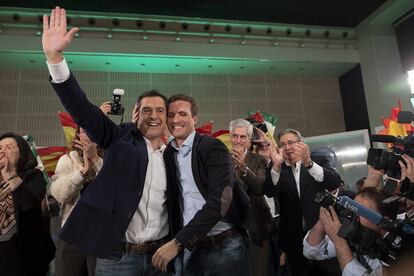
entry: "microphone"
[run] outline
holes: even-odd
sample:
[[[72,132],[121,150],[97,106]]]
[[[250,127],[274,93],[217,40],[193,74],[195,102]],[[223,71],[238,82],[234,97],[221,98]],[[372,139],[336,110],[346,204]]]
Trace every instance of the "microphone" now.
[[[378,135],[374,134],[376,135],[371,135],[371,141],[374,142],[389,143],[393,143],[394,145],[396,141],[396,137],[391,135]]]
[[[358,215],[363,217],[375,224],[378,225],[383,220],[383,216],[379,213],[373,210],[362,205],[346,196],[342,196],[339,201],[339,204],[345,208],[357,214]]]
[[[411,123],[413,121],[413,117],[414,117],[412,112],[408,111],[400,111],[398,114],[398,123]]]
[[[394,231],[398,228],[405,234],[410,234],[414,233],[414,228],[411,224],[404,221],[396,221],[394,222],[389,219],[384,217],[379,213],[373,210],[362,205],[346,196],[342,196],[339,201],[339,204],[345,208],[357,214],[358,215],[363,217],[376,225],[378,225],[385,230],[389,230]]]

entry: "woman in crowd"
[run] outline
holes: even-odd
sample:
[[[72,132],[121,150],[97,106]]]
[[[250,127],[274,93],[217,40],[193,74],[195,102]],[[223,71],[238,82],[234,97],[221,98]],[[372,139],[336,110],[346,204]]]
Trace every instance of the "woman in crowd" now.
[[[29,145],[22,137],[11,133],[7,133],[0,136],[0,171],[1,175],[0,194],[0,275],[27,276],[45,276],[48,270],[49,263],[53,258],[55,251],[53,243],[48,230],[48,225],[44,225],[42,213],[42,201],[46,193],[47,185],[42,172],[35,168],[37,165],[37,161],[32,153]]]
[[[103,163],[96,145],[91,141],[82,128],[78,127],[71,151],[60,158],[56,168],[55,174],[52,178],[51,194],[61,205],[62,226],[64,225],[71,211],[79,199],[82,192],[95,177],[101,168]],[[58,239],[57,244],[57,249],[55,261],[56,269],[56,276],[61,276],[68,275],[73,276],[94,275],[96,263],[96,258],[88,255],[81,251]]]

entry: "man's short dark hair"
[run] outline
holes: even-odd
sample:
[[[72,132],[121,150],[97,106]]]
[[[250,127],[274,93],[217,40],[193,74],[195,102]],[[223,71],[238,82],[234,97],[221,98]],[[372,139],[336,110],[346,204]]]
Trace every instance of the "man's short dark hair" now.
[[[138,107],[139,110],[140,108],[141,102],[143,98],[150,97],[159,97],[163,99],[165,106],[166,109],[167,107],[167,97],[160,93],[156,90],[151,90],[143,93],[139,96],[136,103]]]
[[[376,205],[378,209],[379,213],[390,218],[394,218],[395,217],[394,210],[392,210],[392,207],[388,206],[382,202],[387,198],[387,196],[384,192],[380,191],[375,187],[366,187],[357,192],[356,196],[360,196],[373,201]]]
[[[294,135],[299,139],[303,140],[303,138],[301,134],[298,130],[292,129],[285,129],[281,131],[280,131],[277,136],[277,143],[279,143],[282,136],[286,135],[287,134],[292,134]]]
[[[11,132],[9,132],[0,136],[0,141],[6,138],[10,138],[16,141],[17,146],[19,149],[19,153],[20,155],[17,161],[16,168],[16,172],[18,175],[22,174],[26,170],[35,168],[38,164],[37,160],[33,154],[27,141],[22,137]]]
[[[168,99],[167,104],[167,108],[172,102],[179,101],[185,101],[190,103],[191,105],[191,110],[192,116],[193,116],[197,115],[198,109],[195,101],[194,98],[191,97],[187,95],[181,94],[175,94]]]

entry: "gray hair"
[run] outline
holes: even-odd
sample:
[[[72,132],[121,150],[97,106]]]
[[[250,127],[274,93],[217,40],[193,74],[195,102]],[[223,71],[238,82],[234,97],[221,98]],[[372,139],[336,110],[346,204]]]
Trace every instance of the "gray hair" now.
[[[277,136],[277,142],[279,143],[282,136],[286,135],[287,134],[292,134],[294,135],[299,139],[303,141],[303,138],[301,134],[298,130],[292,129],[285,129],[281,131],[280,131]]]
[[[247,130],[248,138],[251,139],[252,139],[253,133],[253,125],[248,121],[244,119],[235,119],[237,120],[232,120],[229,125],[229,132],[231,133],[237,128],[246,128]]]

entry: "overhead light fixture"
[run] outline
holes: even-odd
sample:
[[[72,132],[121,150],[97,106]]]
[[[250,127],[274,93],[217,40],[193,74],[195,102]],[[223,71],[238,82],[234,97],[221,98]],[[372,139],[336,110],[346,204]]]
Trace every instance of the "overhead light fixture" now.
[[[116,18],[112,19],[112,25],[116,27],[118,27],[120,24],[120,20]]]
[[[14,21],[20,21],[21,18],[19,14],[16,13],[15,15],[14,13],[12,17]]]
[[[246,45],[246,39],[245,41],[244,36],[241,36],[241,39],[240,44],[242,45]]]
[[[96,23],[96,19],[92,17],[88,19],[88,24],[91,25],[95,25]]]
[[[166,22],[162,21],[159,22],[159,27],[162,29],[166,28]]]
[[[137,20],[136,23],[136,27],[138,28],[142,28],[143,24],[143,21],[141,20]]]
[[[270,27],[269,26],[266,30],[267,35],[268,34],[271,34],[272,32],[272,28]]]
[[[210,38],[209,41],[209,43],[215,43],[215,39],[214,38]]]
[[[77,38],[80,37],[80,33],[78,32],[76,33],[75,34],[76,39]]]
[[[36,31],[36,35],[39,36],[43,35],[42,34],[42,32],[40,31]]]
[[[232,28],[230,25],[226,25],[225,27],[225,31],[228,32],[230,32]]]
[[[180,37],[176,37],[175,41],[177,42],[181,42],[181,38]]]
[[[273,46],[277,47],[279,45],[278,41],[275,40],[273,43]]]
[[[149,38],[149,37],[147,33],[144,33],[142,37],[143,40],[148,40]]]
[[[326,38],[330,36],[330,34],[329,30],[326,30],[323,34],[324,37]]]
[[[107,36],[108,39],[112,39],[113,37],[114,36],[110,33],[108,33]]]

